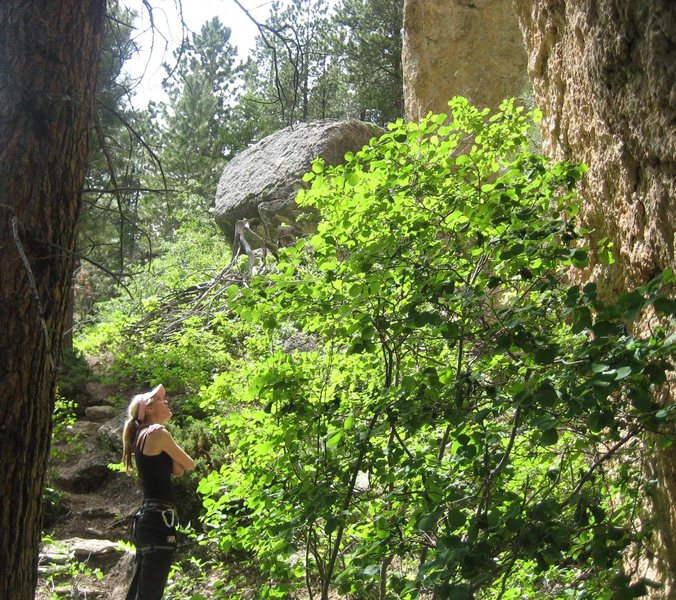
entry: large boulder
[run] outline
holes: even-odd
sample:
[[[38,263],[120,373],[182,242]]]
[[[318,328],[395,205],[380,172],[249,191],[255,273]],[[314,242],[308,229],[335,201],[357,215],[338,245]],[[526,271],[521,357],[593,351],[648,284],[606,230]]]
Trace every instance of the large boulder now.
[[[303,184],[302,176],[309,171],[313,160],[320,156],[330,165],[342,164],[346,152],[359,150],[380,132],[375,126],[356,120],[321,120],[287,127],[267,137],[239,154],[228,163],[222,174],[218,185],[215,204],[215,219],[227,237],[235,237],[235,227],[238,222],[254,223],[258,234],[274,243],[279,243],[280,232],[303,233],[310,231],[317,217],[305,215],[302,219],[294,198]]]
[[[86,493],[99,489],[112,474],[108,468],[108,464],[115,461],[115,457],[107,455],[87,454],[74,464],[60,468],[54,477],[54,482],[58,488],[71,492],[78,493]]]

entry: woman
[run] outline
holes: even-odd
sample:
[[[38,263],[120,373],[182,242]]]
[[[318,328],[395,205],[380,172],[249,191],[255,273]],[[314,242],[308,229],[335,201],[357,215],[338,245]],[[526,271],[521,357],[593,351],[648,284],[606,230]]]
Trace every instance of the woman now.
[[[149,392],[134,396],[128,408],[128,418],[123,429],[123,463],[128,473],[132,470],[132,452],[134,457],[142,484],[144,497],[142,507],[135,516],[132,532],[132,540],[136,547],[136,555],[133,579],[125,600],[161,600],[176,548],[176,528],[177,520],[170,475],[181,476],[185,471],[194,469],[195,462],[175,441],[164,425],[172,416],[163,385],[159,385]]]

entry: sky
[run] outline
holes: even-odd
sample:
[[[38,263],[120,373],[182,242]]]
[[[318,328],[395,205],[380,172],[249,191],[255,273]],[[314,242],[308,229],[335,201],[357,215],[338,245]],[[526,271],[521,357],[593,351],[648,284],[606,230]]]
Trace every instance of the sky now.
[[[164,96],[161,85],[165,72],[162,66],[163,62],[171,63],[173,52],[180,42],[182,33],[179,16],[179,4],[183,12],[183,18],[190,32],[199,32],[203,23],[216,16],[231,30],[231,42],[238,49],[238,58],[243,59],[254,46],[257,29],[253,23],[233,0],[150,0],[146,3],[153,7],[154,33],[148,11],[140,0],[122,0],[121,4],[136,11],[140,15],[135,23],[136,31],[135,39],[142,51],[127,63],[126,71],[139,81],[133,101],[134,107],[145,108],[150,100],[163,100]],[[240,0],[241,5],[246,8],[257,21],[262,22],[267,18],[272,0]]]

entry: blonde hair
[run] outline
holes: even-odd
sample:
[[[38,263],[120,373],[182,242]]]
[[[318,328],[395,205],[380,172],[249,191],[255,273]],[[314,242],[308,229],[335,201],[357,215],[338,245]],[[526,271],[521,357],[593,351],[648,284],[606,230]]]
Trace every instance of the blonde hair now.
[[[147,394],[138,394],[132,398],[127,410],[127,419],[124,425],[122,437],[123,444],[122,462],[127,474],[133,469],[132,454],[135,449],[137,436],[140,430],[146,427],[147,411],[142,422],[138,418],[139,410],[142,400],[146,400],[146,407],[150,405],[154,400],[156,396],[147,398]]]

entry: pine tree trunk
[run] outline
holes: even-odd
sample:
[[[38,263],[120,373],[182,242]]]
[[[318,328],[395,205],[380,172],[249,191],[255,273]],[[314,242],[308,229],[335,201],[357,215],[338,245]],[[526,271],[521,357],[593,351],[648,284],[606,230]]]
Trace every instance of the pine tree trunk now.
[[[37,558],[41,529],[41,500],[49,447],[57,361],[60,353],[68,293],[70,288],[77,222],[87,162],[89,133],[106,7],[106,0],[2,0],[0,7],[0,217],[0,466],[0,600],[25,600],[33,597],[37,578]]]

